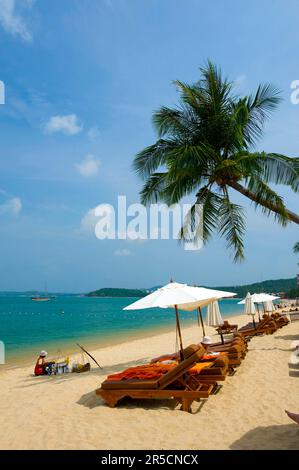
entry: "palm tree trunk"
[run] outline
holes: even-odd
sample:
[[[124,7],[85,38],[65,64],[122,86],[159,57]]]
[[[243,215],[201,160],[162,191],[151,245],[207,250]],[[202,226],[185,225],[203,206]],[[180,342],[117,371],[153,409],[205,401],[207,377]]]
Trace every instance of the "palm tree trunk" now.
[[[275,204],[271,203],[266,200],[262,200],[262,201],[252,192],[237,182],[230,182],[229,185],[231,187],[242,194],[246,197],[257,203],[278,214],[280,214],[280,210],[279,209]],[[286,213],[289,219],[290,220],[297,224],[299,224],[299,216],[293,212],[290,211],[286,209]]]

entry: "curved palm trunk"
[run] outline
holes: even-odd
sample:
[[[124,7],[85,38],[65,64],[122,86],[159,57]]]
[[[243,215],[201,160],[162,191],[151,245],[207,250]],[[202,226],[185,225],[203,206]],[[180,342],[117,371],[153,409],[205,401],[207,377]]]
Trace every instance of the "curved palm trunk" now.
[[[253,201],[262,205],[268,209],[278,214],[280,213],[280,212],[276,205],[271,203],[266,200],[259,200],[259,198],[253,193],[243,186],[237,182],[230,182],[229,185],[231,187],[245,196]],[[286,213],[289,219],[294,222],[294,223],[299,224],[299,216],[293,212],[290,211],[286,209]]]

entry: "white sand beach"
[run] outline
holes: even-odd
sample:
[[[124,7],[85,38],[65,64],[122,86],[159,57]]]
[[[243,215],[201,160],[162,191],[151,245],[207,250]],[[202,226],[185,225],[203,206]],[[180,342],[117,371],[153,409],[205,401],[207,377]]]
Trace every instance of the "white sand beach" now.
[[[174,331],[98,350],[91,352],[103,366],[103,371],[93,367],[89,373],[33,377],[33,366],[3,370],[0,375],[0,410],[1,422],[0,449],[251,449],[299,449],[299,427],[286,416],[284,409],[299,413],[299,368],[289,365],[292,340],[299,339],[299,322],[293,322],[272,335],[260,336],[252,339],[249,344],[249,352],[234,376],[227,377],[219,393],[200,403],[193,403],[191,415],[173,407],[173,401],[134,401],[128,400],[113,409],[106,406],[100,397],[96,396],[95,390],[108,374],[120,371],[130,366],[143,363],[160,354],[174,351]],[[200,340],[200,330],[195,326],[183,329],[184,346]],[[245,324],[248,318],[244,316],[231,318],[232,323]],[[207,333],[216,337],[215,330],[207,327]]]

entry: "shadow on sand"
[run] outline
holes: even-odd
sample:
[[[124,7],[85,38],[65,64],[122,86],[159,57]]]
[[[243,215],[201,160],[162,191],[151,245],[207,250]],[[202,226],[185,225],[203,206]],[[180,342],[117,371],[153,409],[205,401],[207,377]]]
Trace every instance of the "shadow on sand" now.
[[[131,409],[140,408],[147,410],[163,409],[174,410],[178,405],[175,400],[167,400],[169,399],[162,400],[148,399],[144,400],[132,399],[128,397],[124,397],[124,398],[120,400],[117,406],[119,408]],[[82,405],[90,409],[101,406],[107,407],[106,403],[101,397],[96,395],[95,391],[93,391],[83,395],[77,402],[77,404]]]
[[[129,397],[123,397],[117,405],[118,408],[133,409],[141,408],[145,410],[167,409],[168,410],[180,409],[180,404],[176,400],[172,399],[133,399]],[[107,407],[106,403],[100,396],[96,395],[95,390],[90,392],[81,396],[81,397],[76,403],[91,409],[101,406]],[[192,408],[192,414],[196,414],[200,412],[207,400],[201,400],[198,402],[193,401]]]
[[[274,336],[275,339],[290,340],[299,340],[299,335],[297,334],[292,334],[294,335],[288,334],[290,335],[278,336]]]
[[[245,434],[231,445],[229,449],[236,450],[284,450],[282,449],[290,450],[299,449],[299,426],[295,423],[293,424],[268,426],[262,427],[257,427]]]

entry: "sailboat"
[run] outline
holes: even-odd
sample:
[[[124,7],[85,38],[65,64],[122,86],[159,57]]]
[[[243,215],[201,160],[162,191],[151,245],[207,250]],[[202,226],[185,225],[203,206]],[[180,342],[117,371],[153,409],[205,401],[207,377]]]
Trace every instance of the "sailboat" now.
[[[52,300],[48,297],[40,295],[41,296],[31,297],[31,299],[32,301],[45,302]]]
[[[45,291],[44,295],[39,295],[32,297],[31,298],[32,301],[41,302],[47,302],[51,300],[51,299],[47,294],[47,287],[45,287]]]

